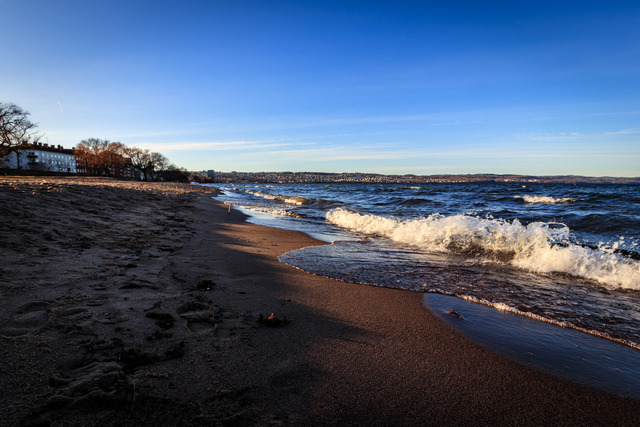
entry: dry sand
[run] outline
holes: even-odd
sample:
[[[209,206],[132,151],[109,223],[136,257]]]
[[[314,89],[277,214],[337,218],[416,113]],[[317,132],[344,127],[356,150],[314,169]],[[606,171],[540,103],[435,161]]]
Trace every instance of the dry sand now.
[[[209,188],[187,185],[122,182],[104,179],[0,177],[0,425],[547,425],[636,425],[640,417],[640,402],[570,383],[514,363],[470,342],[421,307],[419,294],[398,290],[360,286],[311,275],[278,262],[278,256],[291,250],[320,243],[301,233],[246,224],[243,215],[212,199]],[[288,321],[274,327],[260,318],[272,314]]]

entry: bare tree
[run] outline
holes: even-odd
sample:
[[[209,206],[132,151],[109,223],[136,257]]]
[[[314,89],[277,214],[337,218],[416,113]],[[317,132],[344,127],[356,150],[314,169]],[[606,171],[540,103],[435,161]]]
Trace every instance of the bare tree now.
[[[81,141],[75,148],[75,156],[78,164],[83,172],[89,175],[102,175],[103,173],[102,167],[100,159],[101,155],[106,148],[108,141],[102,140],[95,138],[90,138]]]
[[[119,142],[112,142],[95,138],[90,138],[80,142],[75,148],[75,153],[76,159],[81,168],[87,175],[112,176],[119,176],[126,165],[126,159],[124,156],[127,149],[125,145]]]
[[[119,142],[109,142],[102,156],[102,162],[103,166],[108,172],[108,176],[117,175],[121,174],[126,166],[127,160],[125,157],[127,147],[123,144]]]
[[[143,180],[159,180],[163,177],[163,173],[169,168],[170,164],[168,159],[160,153],[155,152],[151,152],[147,149],[143,149],[135,147],[126,148],[126,154],[129,158],[133,167],[142,172]]]
[[[151,159],[153,170],[154,180],[160,180],[164,172],[170,165],[168,158],[161,154],[162,153],[152,152],[151,155]]]
[[[135,147],[132,147],[127,149],[126,153],[130,160],[133,167],[138,170],[142,172],[143,180],[148,180],[151,173],[153,169],[151,153],[148,149],[143,149]]]
[[[37,124],[32,123],[28,118],[30,114],[14,104],[6,103],[0,103],[0,160],[14,151],[19,156],[19,149],[25,148],[32,144],[36,143],[40,140],[41,136],[36,130]],[[17,162],[19,169],[19,158]]]

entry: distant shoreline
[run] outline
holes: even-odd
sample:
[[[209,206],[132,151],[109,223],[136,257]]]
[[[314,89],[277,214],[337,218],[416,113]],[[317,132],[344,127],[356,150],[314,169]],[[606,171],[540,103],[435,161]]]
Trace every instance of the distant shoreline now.
[[[604,184],[640,184],[640,177],[595,177],[571,175],[543,176],[499,174],[423,175],[390,175],[363,173],[333,173],[311,172],[214,172],[213,183],[249,182],[264,183],[387,183],[410,184],[441,183],[481,183],[486,182],[519,183],[527,184],[532,183]]]

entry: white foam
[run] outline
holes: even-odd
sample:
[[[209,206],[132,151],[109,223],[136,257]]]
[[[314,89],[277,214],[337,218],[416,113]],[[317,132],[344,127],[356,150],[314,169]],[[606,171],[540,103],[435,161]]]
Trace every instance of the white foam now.
[[[572,202],[576,200],[572,198],[556,198],[549,196],[515,196],[515,198],[519,198],[523,199],[525,203],[530,204],[564,204]]]
[[[409,220],[402,220],[366,214],[365,215],[339,208],[328,211],[326,218],[331,223],[351,231],[384,237],[396,242],[406,244],[429,251],[454,252],[465,252],[491,259],[499,259],[520,268],[539,273],[559,272],[597,281],[611,287],[640,290],[640,263],[615,253],[610,250],[592,249],[570,243],[570,230],[564,224],[535,222],[525,226],[517,220],[510,221],[461,215],[448,216],[432,215],[425,218]]]
[[[295,196],[293,197],[288,197],[284,198],[284,202],[290,204],[297,205],[301,205],[307,202],[308,200],[303,197],[299,196]]]
[[[472,296],[464,295],[460,295],[459,298],[467,301],[492,307],[500,311],[522,316],[547,323],[552,324],[566,328],[571,328],[586,333],[603,338],[640,350],[640,344],[629,340],[614,337],[606,333],[578,326],[567,322],[559,321],[539,315],[534,313],[523,311],[509,305],[502,303],[494,303],[484,299],[480,299]]]
[[[261,191],[257,191],[245,190],[246,193],[256,197],[258,197],[279,202],[282,202],[287,204],[298,205],[308,204],[313,201],[300,196],[295,196],[275,195],[267,192]]]
[[[291,212],[284,209],[279,208],[275,208],[260,206],[241,204],[234,204],[233,206],[238,209],[242,209],[249,210],[255,212],[263,213],[275,216],[297,216]],[[228,204],[230,202],[224,202]]]
[[[460,295],[459,297],[467,301],[492,307],[500,311],[519,315],[547,323],[555,324],[559,326],[566,327],[572,327],[569,323],[557,321],[534,313],[523,311],[504,303],[498,302],[494,303],[489,301],[485,299],[480,299],[473,296],[465,295]]]

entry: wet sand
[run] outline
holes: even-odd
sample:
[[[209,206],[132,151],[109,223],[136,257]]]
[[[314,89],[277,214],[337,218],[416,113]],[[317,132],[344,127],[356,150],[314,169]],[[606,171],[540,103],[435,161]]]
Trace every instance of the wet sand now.
[[[640,417],[640,402],[571,383],[510,361],[464,338],[435,315],[421,308],[421,294],[398,290],[360,286],[308,274],[278,262],[278,255],[306,246],[323,244],[301,233],[246,224],[243,215],[212,199],[210,188],[186,185],[123,182],[103,179],[0,177],[0,401],[1,425],[528,425],[635,425]],[[276,320],[263,320],[273,313]]]

